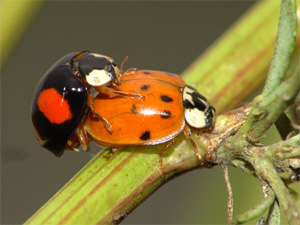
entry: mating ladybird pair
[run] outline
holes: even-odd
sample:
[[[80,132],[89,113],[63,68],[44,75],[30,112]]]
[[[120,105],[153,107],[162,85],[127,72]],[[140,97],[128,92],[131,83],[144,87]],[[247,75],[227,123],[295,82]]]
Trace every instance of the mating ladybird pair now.
[[[171,144],[176,136],[183,131],[187,138],[189,138],[197,152],[196,145],[190,136],[190,128],[206,128],[212,126],[215,110],[210,104],[205,97],[192,87],[186,84],[180,76],[170,73],[146,70],[130,69],[124,72],[120,71],[112,59],[106,56],[85,52],[71,53],[62,58],[49,69],[39,83],[36,89],[32,105],[32,121],[40,145],[53,152],[56,156],[60,156],[65,149],[73,149],[81,145],[84,150],[88,150],[91,139],[104,146],[119,147],[133,145],[153,145],[167,142]],[[90,90],[93,86],[98,93],[94,98]]]

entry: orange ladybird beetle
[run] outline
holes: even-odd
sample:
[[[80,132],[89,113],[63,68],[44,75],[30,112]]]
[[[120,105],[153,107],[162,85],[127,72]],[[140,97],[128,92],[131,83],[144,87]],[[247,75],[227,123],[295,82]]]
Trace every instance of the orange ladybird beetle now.
[[[84,125],[84,131],[98,143],[103,146],[120,147],[134,145],[153,145],[170,141],[163,150],[159,153],[160,168],[162,169],[162,155],[173,142],[175,137],[183,131],[186,136],[191,142],[197,155],[198,151],[195,143],[191,137],[190,128],[207,128],[212,126],[215,113],[215,109],[208,101],[208,100],[195,89],[185,83],[181,77],[175,74],[171,73],[147,70],[128,69],[122,76],[122,84],[118,85],[119,90],[126,93],[143,95],[143,98],[139,99],[121,97],[113,93],[100,93],[95,97],[94,102],[95,110],[109,122],[112,129],[112,133],[108,132],[98,119],[92,115],[86,118]]]

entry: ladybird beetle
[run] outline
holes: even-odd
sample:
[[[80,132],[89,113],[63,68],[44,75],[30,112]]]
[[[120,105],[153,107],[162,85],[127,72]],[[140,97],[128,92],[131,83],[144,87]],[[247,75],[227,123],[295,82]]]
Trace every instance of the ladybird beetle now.
[[[196,145],[191,136],[191,128],[207,128],[212,126],[215,113],[214,107],[209,103],[207,99],[203,96],[194,88],[186,84],[180,76],[175,74],[164,72],[146,70],[128,69],[122,77],[122,84],[118,86],[119,90],[123,92],[143,95],[144,99],[134,99],[122,98],[112,93],[100,93],[95,97],[94,102],[95,110],[105,118],[111,124],[113,133],[109,133],[101,123],[93,116],[87,117],[84,126],[84,130],[98,143],[103,146],[119,147],[133,145],[153,145],[163,143],[169,141],[169,143],[159,154],[160,167],[162,170],[162,155],[173,142],[175,137],[183,131],[187,138],[191,141],[198,159],[200,159]]]
[[[128,94],[116,90],[121,78],[119,69],[112,58],[106,56],[88,52],[88,51],[70,53],[63,57],[50,68],[39,82],[36,88],[33,99],[31,113],[34,129],[40,145],[49,150],[57,156],[61,155],[64,149],[72,149],[79,145],[80,141],[77,137],[79,127],[87,114],[89,110],[95,115],[109,133],[111,132],[109,123],[99,114],[94,109],[93,102],[93,98],[90,92],[91,87],[98,87],[98,91],[109,92],[122,96],[137,98],[142,97]],[[87,144],[85,142],[83,149]]]

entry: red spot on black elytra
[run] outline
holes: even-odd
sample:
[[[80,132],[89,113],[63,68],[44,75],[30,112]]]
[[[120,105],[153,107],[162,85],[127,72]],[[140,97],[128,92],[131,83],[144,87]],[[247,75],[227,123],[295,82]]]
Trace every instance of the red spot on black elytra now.
[[[51,123],[60,124],[65,122],[71,119],[72,115],[69,104],[67,100],[63,98],[63,96],[57,92],[55,88],[48,88],[50,89],[43,90],[38,98],[37,103],[39,109],[44,115]]]

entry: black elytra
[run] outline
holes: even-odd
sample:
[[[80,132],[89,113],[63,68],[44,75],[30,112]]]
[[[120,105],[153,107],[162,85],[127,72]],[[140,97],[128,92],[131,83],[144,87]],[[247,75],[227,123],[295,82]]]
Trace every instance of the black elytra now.
[[[88,95],[87,88],[73,73],[70,63],[72,60],[79,52],[71,53],[63,57],[50,68],[39,82],[36,88],[32,103],[31,116],[33,125],[37,134],[41,139],[43,147],[47,149],[57,156],[61,155],[70,137],[75,130],[85,114],[87,110],[87,99]],[[53,88],[62,96],[67,100],[72,114],[72,118],[60,124],[51,123],[39,109],[37,102],[40,95],[43,91],[48,89]]]
[[[41,145],[57,156],[62,154],[69,139],[76,130],[79,124],[86,116],[88,109],[87,101],[91,85],[87,84],[86,77],[92,70],[105,70],[112,81],[116,79],[115,69],[116,65],[110,58],[100,55],[84,51],[82,52],[73,52],[63,57],[52,66],[45,74],[39,82],[36,88],[32,103],[31,116],[33,125]],[[59,124],[51,123],[40,110],[37,101],[42,92],[51,88],[55,89],[67,102],[71,110],[72,117],[66,121]]]

